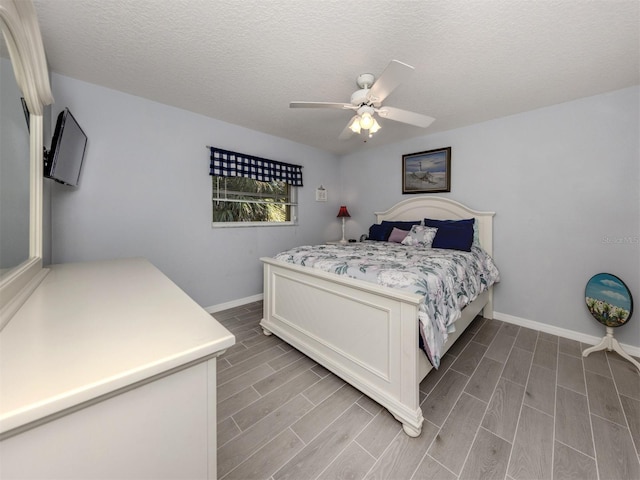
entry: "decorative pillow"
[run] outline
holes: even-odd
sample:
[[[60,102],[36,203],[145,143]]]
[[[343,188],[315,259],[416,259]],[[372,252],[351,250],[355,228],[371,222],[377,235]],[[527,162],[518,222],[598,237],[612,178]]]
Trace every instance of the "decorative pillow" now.
[[[479,229],[478,222],[473,219],[474,220],[473,227],[473,245],[479,247],[481,246],[479,236]]]
[[[473,243],[474,235],[474,231],[473,226],[476,219],[450,220],[437,220],[425,218],[424,221],[426,226],[434,227],[438,229],[432,244],[433,248],[453,249],[466,251],[470,251]]]
[[[438,229],[433,227],[429,227],[417,225],[413,225],[411,230],[401,243],[404,245],[413,246],[418,246],[428,248],[430,248],[435,237]]]
[[[420,225],[422,221],[382,221],[381,224],[375,224],[370,227],[369,232],[369,240],[382,241],[388,241],[394,227],[402,230],[409,231],[413,225]]]
[[[408,231],[399,229],[399,228],[394,227],[391,232],[389,236],[388,241],[391,242],[402,243],[409,233]]]

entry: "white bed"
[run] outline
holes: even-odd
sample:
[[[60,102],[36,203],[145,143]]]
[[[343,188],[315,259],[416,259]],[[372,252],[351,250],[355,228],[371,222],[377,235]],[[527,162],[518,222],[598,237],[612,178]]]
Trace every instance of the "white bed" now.
[[[264,310],[261,325],[266,335],[275,334],[331,371],[385,407],[401,423],[406,434],[413,437],[420,435],[423,419],[419,403],[419,384],[432,367],[423,351],[418,348],[418,312],[421,296],[338,275],[279,261],[272,258],[260,258],[264,266]],[[402,201],[385,212],[375,212],[376,224],[384,220],[455,219],[476,218],[481,247],[492,256],[492,227],[494,212],[479,212],[447,198],[427,196],[421,196]],[[456,331],[449,335],[444,351],[450,347],[481,310],[485,318],[493,318],[492,287],[484,292],[462,311],[462,317],[455,322]]]

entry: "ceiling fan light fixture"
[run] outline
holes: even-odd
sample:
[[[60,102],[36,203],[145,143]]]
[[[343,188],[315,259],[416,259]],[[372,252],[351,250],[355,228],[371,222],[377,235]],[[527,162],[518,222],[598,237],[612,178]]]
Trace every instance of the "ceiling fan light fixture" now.
[[[361,130],[360,122],[360,118],[359,116],[355,116],[351,122],[348,128],[353,132],[357,134],[360,134]]]
[[[414,71],[413,67],[397,60],[392,60],[378,78],[371,74],[361,74],[356,81],[359,89],[351,95],[350,103],[322,102],[290,102],[290,108],[329,108],[353,111],[355,115],[349,121],[338,137],[341,140],[347,140],[354,134],[361,134],[363,129],[369,137],[381,129],[375,117],[376,113],[381,118],[422,128],[426,128],[436,119],[421,114],[381,105],[394,89],[407,79],[410,74]]]
[[[361,116],[359,123],[361,128],[367,130],[368,130],[373,126],[375,121],[372,116],[369,112],[364,112]]]

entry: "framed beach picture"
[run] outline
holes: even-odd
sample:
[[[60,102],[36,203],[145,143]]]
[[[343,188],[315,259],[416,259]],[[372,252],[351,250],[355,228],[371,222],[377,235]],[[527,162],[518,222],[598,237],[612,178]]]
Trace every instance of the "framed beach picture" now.
[[[409,154],[402,155],[402,194],[408,194],[446,192],[450,192],[451,186],[451,147],[444,148]]]
[[[585,289],[585,300],[589,311],[596,320],[608,327],[617,327],[626,323],[632,315],[633,309],[633,299],[630,291],[624,282],[616,276],[608,273],[600,273],[595,275],[589,280]]]

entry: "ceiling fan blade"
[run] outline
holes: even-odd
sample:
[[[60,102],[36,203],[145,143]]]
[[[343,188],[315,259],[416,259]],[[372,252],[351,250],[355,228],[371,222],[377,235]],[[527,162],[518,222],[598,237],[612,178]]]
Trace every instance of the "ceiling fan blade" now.
[[[289,103],[290,108],[323,108],[346,109],[353,109],[353,106],[350,104],[341,103],[325,102],[312,102],[294,101]]]
[[[367,95],[367,99],[376,106],[379,106],[380,104],[394,89],[408,78],[414,70],[414,67],[398,61],[396,60],[392,60],[371,87]]]
[[[346,140],[350,138],[354,133],[351,129],[350,127],[352,123],[358,116],[359,115],[354,115],[349,121],[344,129],[339,136],[340,141],[341,140]]]
[[[396,108],[392,107],[388,107],[384,106],[377,110],[378,115],[383,118],[412,125],[423,128],[427,128],[431,123],[435,121],[435,118],[420,114]]]

